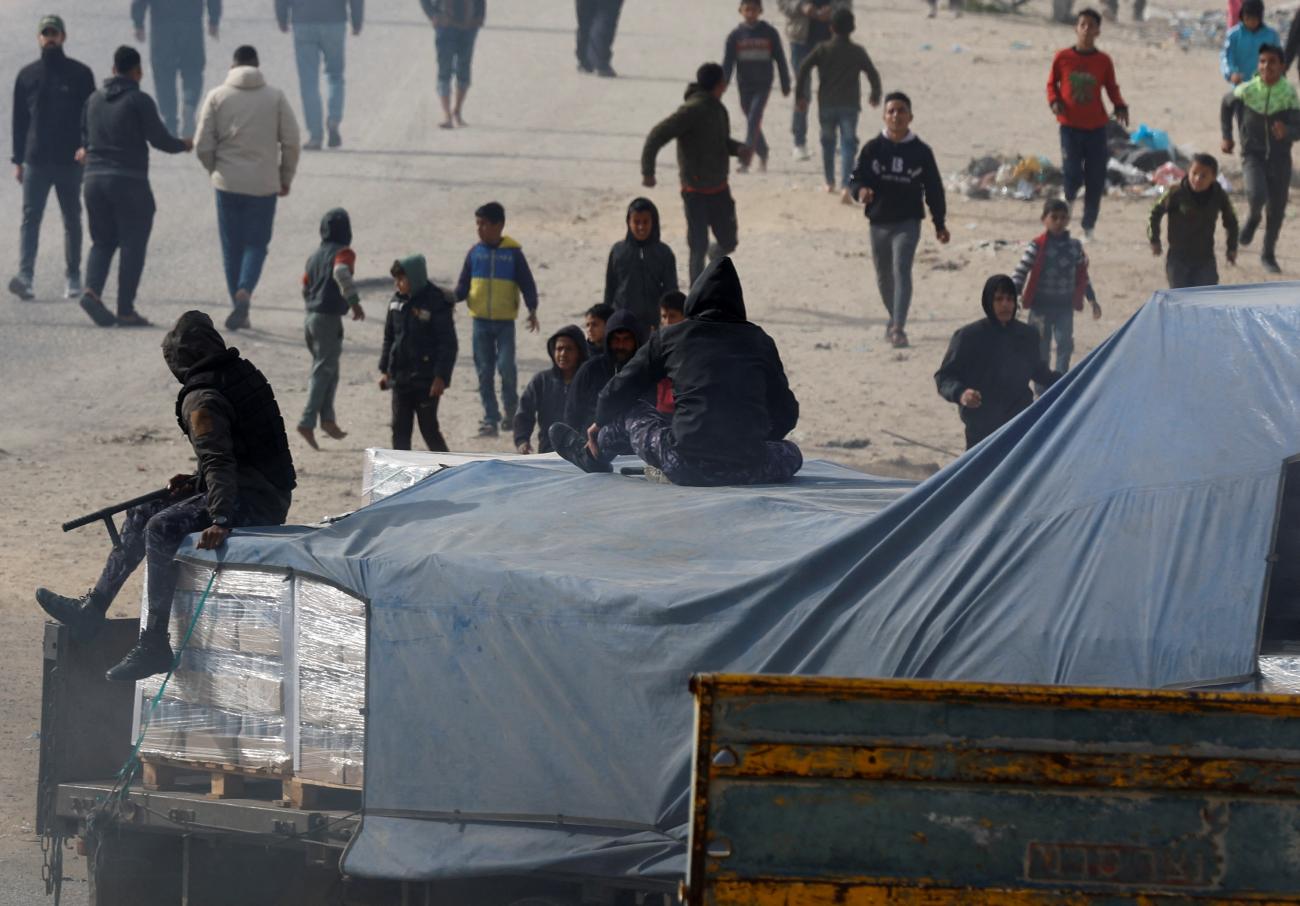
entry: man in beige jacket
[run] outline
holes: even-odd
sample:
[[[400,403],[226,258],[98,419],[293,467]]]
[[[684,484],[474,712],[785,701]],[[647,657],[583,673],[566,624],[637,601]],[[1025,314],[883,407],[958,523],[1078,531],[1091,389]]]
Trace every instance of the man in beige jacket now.
[[[227,330],[247,329],[252,294],[260,276],[272,234],[277,197],[288,196],[300,154],[300,134],[294,114],[282,91],[268,85],[258,67],[258,57],[255,48],[245,45],[235,50],[233,64],[223,84],[209,92],[201,108],[194,151],[210,175],[216,191],[216,207],[226,281],[233,308],[225,323]]]

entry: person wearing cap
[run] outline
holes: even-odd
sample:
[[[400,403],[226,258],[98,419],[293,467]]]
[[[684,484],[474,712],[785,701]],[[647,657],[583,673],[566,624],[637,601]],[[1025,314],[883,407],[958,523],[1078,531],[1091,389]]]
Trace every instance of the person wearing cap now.
[[[204,7],[207,13],[207,33],[213,40],[218,39],[223,0],[132,0],[130,9],[136,40],[143,44],[148,37],[157,105],[164,124],[173,135],[192,137],[195,131],[196,111],[202,95],[206,59],[204,41]],[[177,98],[177,80],[181,82],[182,110],[178,133]],[[150,30],[146,32],[146,12],[148,12]]]
[[[96,90],[92,69],[65,55],[66,28],[61,17],[49,14],[39,21],[37,31],[40,59],[22,68],[15,81],[12,123],[14,175],[23,188],[19,270],[8,284],[10,292],[25,302],[34,299],[33,281],[42,219],[51,188],[57,195],[64,224],[66,296],[73,299],[81,295],[81,168],[74,158],[81,143],[81,110],[87,98]]]

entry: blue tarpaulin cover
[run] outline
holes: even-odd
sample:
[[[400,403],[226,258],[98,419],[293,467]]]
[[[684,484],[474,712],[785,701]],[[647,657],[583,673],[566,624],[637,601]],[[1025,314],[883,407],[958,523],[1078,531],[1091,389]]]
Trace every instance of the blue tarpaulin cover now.
[[[675,883],[684,870],[692,722],[688,677],[703,670],[1145,687],[1203,687],[1241,682],[1255,674],[1266,564],[1284,459],[1300,451],[1300,286],[1274,285],[1157,293],[1129,322],[1010,425],[918,487],[814,462],[786,487],[683,489],[616,475],[584,475],[564,464],[478,463],[450,469],[327,527],[238,531],[218,554],[188,550],[186,556],[307,573],[346,588],[371,604],[364,821],[343,862],[348,874],[415,880],[549,871],[608,880]]]

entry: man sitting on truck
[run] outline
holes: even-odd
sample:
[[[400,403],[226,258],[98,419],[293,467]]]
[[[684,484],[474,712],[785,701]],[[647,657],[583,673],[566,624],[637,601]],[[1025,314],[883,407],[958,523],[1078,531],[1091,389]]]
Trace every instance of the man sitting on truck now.
[[[97,584],[81,598],[70,598],[39,587],[36,600],[49,616],[70,627],[75,638],[86,642],[98,635],[112,601],[134,569],[147,557],[147,621],[136,646],[106,675],[109,680],[133,682],[171,669],[174,658],[167,629],[178,572],[174,557],[186,535],[202,530],[198,548],[219,549],[235,526],[284,524],[297,480],[283,421],[270,384],[259,370],[226,345],[207,314],[191,310],[183,314],[162,342],[163,359],[182,386],[175,406],[181,430],[189,440],[199,463],[197,474],[174,476],[169,483],[170,497],[133,507],[127,514],[119,545],[111,552]]]
[[[552,425],[550,438],[559,455],[588,472],[610,472],[613,456],[629,446],[646,464],[659,470],[674,484],[700,486],[788,482],[803,464],[800,449],[784,438],[798,423],[798,402],[791,391],[775,343],[761,328],[747,321],[741,285],[730,258],[724,256],[710,265],[696,282],[684,306],[685,321],[659,329],[609,381],[598,397],[594,422],[584,434],[565,424]],[[674,414],[667,416],[643,399],[665,376],[671,380],[675,398]]]

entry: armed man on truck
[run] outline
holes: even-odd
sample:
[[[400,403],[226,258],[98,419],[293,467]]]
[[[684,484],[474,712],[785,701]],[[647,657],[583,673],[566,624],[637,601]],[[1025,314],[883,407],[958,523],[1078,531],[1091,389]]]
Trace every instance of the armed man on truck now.
[[[256,367],[226,345],[208,315],[196,310],[184,313],[163,340],[162,353],[169,368],[182,385],[175,408],[178,423],[191,444],[198,461],[197,474],[174,476],[169,483],[170,497],[128,509],[120,544],[113,549],[95,586],[80,598],[70,598],[39,587],[35,598],[47,614],[70,628],[75,638],[88,642],[99,633],[110,605],[130,574],[147,558],[147,620],[137,645],[106,675],[109,680],[133,682],[171,669],[174,658],[167,629],[178,571],[174,557],[185,537],[200,530],[199,549],[221,548],[233,528],[251,525],[281,525],[289,512],[296,475],[281,415],[270,384]]]

